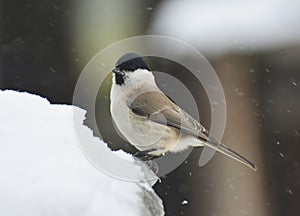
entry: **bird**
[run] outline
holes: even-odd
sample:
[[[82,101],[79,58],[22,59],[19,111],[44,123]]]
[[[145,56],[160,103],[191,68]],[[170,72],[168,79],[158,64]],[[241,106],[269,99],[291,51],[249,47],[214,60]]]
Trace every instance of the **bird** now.
[[[159,88],[156,83],[155,78],[148,65],[143,58],[143,57],[133,52],[128,52],[121,56],[117,61],[112,71],[112,84],[110,94],[110,110],[113,122],[117,129],[128,142],[137,149],[137,155],[141,156],[160,157],[168,153],[179,153],[191,147],[200,147],[207,146],[247,166],[253,170],[257,169],[256,165],[244,157],[223,144],[218,142],[209,135],[209,131],[204,128],[201,124],[179,106],[163,92]]]

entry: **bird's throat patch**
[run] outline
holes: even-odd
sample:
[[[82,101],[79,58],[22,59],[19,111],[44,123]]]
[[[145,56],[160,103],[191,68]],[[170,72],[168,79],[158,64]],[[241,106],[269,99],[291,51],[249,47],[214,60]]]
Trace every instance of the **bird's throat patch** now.
[[[125,77],[124,76],[120,74],[116,74],[115,77],[115,81],[117,85],[121,85],[124,84],[124,79]]]

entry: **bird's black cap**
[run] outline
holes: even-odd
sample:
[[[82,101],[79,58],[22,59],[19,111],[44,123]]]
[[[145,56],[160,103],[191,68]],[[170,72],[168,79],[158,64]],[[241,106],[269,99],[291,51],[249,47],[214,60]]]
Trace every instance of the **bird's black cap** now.
[[[145,61],[144,62],[143,58],[135,53],[131,52],[133,53],[127,53],[122,56],[117,62],[115,66],[119,71],[127,71],[132,72],[138,69],[145,69],[149,71],[150,71],[149,67]]]

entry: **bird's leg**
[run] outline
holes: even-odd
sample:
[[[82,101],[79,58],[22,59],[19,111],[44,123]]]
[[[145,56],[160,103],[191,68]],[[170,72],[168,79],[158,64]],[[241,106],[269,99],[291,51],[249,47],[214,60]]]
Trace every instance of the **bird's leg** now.
[[[133,155],[138,158],[143,161],[150,160],[156,156],[148,154],[153,151],[155,150],[153,149],[149,149],[151,150],[142,151],[138,151]]]
[[[152,150],[140,151],[136,152],[134,155],[134,156],[139,159],[137,160],[143,161],[143,163],[147,165],[149,169],[151,169],[153,173],[157,174],[159,170],[159,168],[158,164],[154,161],[151,159],[154,159],[158,157],[159,156],[151,155],[149,153],[154,151],[154,149],[150,149]]]

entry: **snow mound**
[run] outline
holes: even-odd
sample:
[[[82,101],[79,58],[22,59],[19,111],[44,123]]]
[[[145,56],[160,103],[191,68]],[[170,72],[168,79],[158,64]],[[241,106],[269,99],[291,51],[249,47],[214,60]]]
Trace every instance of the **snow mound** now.
[[[12,91],[0,91],[0,138],[0,169],[1,173],[0,182],[0,215],[29,215],[33,216],[40,215],[75,215],[85,216],[104,215],[164,215],[162,202],[147,182],[142,183],[122,181],[104,174],[91,165],[81,152],[77,142],[73,124],[73,106],[65,105],[52,105],[45,99],[39,96]],[[132,166],[133,174],[140,172],[141,168],[133,162]],[[92,137],[91,131],[86,126],[81,125],[83,131],[88,131]],[[82,116],[84,120],[85,111],[75,107]],[[93,138],[101,145],[106,145],[103,141]],[[124,152],[118,152],[117,154],[129,158]]]

